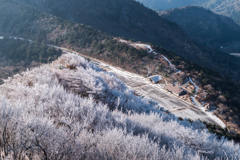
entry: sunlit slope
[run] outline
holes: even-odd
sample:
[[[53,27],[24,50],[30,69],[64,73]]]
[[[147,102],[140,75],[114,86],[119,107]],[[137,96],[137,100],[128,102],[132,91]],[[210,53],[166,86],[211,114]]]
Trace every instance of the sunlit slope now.
[[[167,159],[165,160],[187,159],[196,160],[203,156],[209,159],[214,159],[218,157],[225,158],[229,157],[239,159],[240,157],[239,145],[223,140],[217,140],[216,136],[209,133],[202,124],[198,122],[180,121],[172,115],[165,114],[161,111],[156,103],[144,98],[137,97],[115,76],[108,73],[88,62],[83,58],[74,54],[65,54],[51,64],[42,66],[26,72],[21,75],[17,75],[7,81],[0,89],[0,130],[7,131],[8,134],[0,134],[0,138],[5,140],[2,144],[7,157],[12,157],[25,156],[30,158],[36,156],[45,159],[57,159],[59,156],[62,159],[105,159],[109,158],[118,159]]]

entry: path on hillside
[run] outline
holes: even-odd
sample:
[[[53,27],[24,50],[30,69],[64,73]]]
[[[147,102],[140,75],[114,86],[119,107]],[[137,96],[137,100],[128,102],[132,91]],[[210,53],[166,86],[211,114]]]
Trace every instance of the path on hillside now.
[[[113,73],[121,80],[131,89],[137,94],[144,97],[152,99],[159,103],[160,106],[166,109],[174,114],[178,117],[187,118],[189,118],[193,120],[197,120],[200,119],[201,121],[205,121],[209,123],[215,124],[225,128],[225,124],[218,118],[210,113],[211,112],[206,112],[200,108],[184,101],[166,91],[158,84],[153,84],[149,82],[147,78],[138,75],[124,70],[118,67],[115,67],[96,59],[65,48],[52,45],[47,45],[50,47],[55,47],[55,48],[63,50],[63,52],[68,53],[75,53],[80,55],[86,58],[88,58],[95,64],[111,73]],[[1,35],[0,39],[2,39]],[[12,37],[15,38],[17,37]]]

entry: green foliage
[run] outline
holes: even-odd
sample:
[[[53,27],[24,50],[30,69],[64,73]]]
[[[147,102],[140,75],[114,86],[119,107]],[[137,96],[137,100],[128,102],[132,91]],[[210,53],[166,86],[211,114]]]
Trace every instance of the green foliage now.
[[[219,126],[217,126],[214,124],[212,124],[204,122],[204,123],[209,131],[212,133],[216,134],[219,139],[221,139],[223,136],[229,139],[229,140],[233,140],[238,143],[240,142],[240,134],[236,133],[238,134],[233,134],[229,132],[227,128],[224,129]]]
[[[123,43],[119,43],[118,41],[113,39],[113,37],[100,32],[97,30],[90,27],[87,27],[83,25],[79,25],[79,26],[73,28],[66,34],[62,36],[58,36],[55,40],[56,45],[60,45],[67,41],[67,44],[72,46],[75,48],[79,48],[77,47],[83,48],[87,48],[91,47],[91,53],[95,53],[95,55],[106,54],[111,58],[120,59],[121,63],[124,61],[119,54],[122,53],[127,53],[130,59],[131,58],[142,58],[146,56],[148,56],[147,55],[146,51],[142,50],[138,50]]]
[[[54,48],[50,48],[44,44],[38,44],[24,40],[16,39],[16,40],[13,38],[9,38],[5,37],[4,39],[0,40],[0,52],[2,56],[9,60],[13,61],[14,63],[18,63],[22,61],[28,64],[32,62],[33,61],[42,63],[46,63],[54,60],[62,54],[62,52],[61,50],[57,50]],[[17,72],[17,70],[13,71],[16,72]]]
[[[4,82],[2,79],[13,76],[13,75],[25,70],[27,68],[35,67],[36,66],[41,64],[42,63],[48,63],[56,59],[62,54],[62,50],[56,50],[55,48],[51,48],[43,44],[31,42],[24,40],[17,39],[4,37],[4,39],[0,40],[0,65],[1,63],[0,70],[0,84],[1,86]],[[31,63],[34,61],[36,63]]]

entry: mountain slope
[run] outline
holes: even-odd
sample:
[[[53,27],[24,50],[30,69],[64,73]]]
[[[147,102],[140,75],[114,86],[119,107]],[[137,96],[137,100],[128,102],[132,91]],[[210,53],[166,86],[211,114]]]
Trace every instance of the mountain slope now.
[[[211,159],[230,158],[240,159],[240,146],[223,138],[219,140],[216,136],[208,132],[203,124],[200,121],[190,122],[187,119],[179,121],[174,115],[167,114],[160,110],[158,104],[148,99],[135,96],[117,77],[102,70],[78,55],[69,53],[63,55],[57,60],[52,63],[34,69],[15,76],[0,87],[0,132],[1,130],[0,138],[5,140],[1,143],[2,155],[10,159],[15,159],[21,157],[32,159],[36,157],[40,159],[85,159],[89,160],[96,159],[132,159],[138,159],[142,160],[149,159],[175,160],[177,159],[185,160]]]
[[[176,52],[182,55],[189,55],[193,52],[197,52],[202,51],[183,30],[177,25],[161,17],[159,17],[157,13],[132,0],[104,0],[100,1],[92,0],[48,0],[44,1],[40,0],[15,0],[28,4],[32,5],[47,13],[69,20],[73,22],[86,24],[98,29],[102,31],[119,37],[123,37],[136,40],[137,41],[151,42],[152,43],[157,44],[163,47]],[[191,46],[191,48],[186,48],[186,46]]]
[[[216,14],[210,11],[203,8],[204,7],[190,6],[189,6],[181,8],[177,8],[170,10],[160,12],[160,15],[167,19],[176,23],[190,35],[190,37],[204,45],[213,48],[220,48],[220,46],[236,41],[240,41],[240,26],[236,24],[233,20],[227,17]]]
[[[4,35],[8,34],[14,36],[23,37],[27,39],[31,39],[37,42],[45,41],[49,44],[53,44],[74,50],[86,55],[103,61],[131,72],[146,76],[153,64],[156,72],[164,76],[169,76],[172,72],[168,65],[165,64],[165,60],[161,57],[155,57],[151,54],[147,54],[146,50],[137,49],[128,45],[128,43],[138,43],[136,42],[121,43],[115,38],[90,27],[61,19],[41,12],[32,7],[9,0],[0,0],[0,27],[0,34]],[[239,67],[240,69],[239,59],[221,52],[194,52],[191,57],[186,57],[192,61],[188,61],[184,58],[177,55],[177,54],[156,45],[152,45],[153,50],[167,57],[176,67],[176,68],[187,73],[192,76],[197,77],[198,81],[203,83],[205,85],[211,84],[215,89],[217,94],[222,94],[227,95],[228,102],[227,100],[228,109],[224,114],[232,113],[229,111],[233,110],[235,115],[239,115],[239,111],[238,107],[240,103],[236,98],[239,94],[239,85],[227,78],[224,78],[220,75],[229,75],[239,80]],[[202,66],[203,65],[213,68],[219,72],[217,72]],[[211,91],[211,96],[215,100],[216,93]],[[240,122],[234,118],[229,120],[236,122],[234,123],[240,124]],[[201,65],[197,65],[193,61],[197,63]],[[222,108],[220,108],[220,114]]]
[[[133,63],[133,59],[138,60],[147,55],[144,52],[134,49],[122,44],[118,44],[114,37],[110,36],[90,27],[72,22],[46,14],[30,6],[10,0],[0,0],[1,4],[0,9],[0,28],[0,34],[5,35],[11,35],[34,40],[47,41],[48,44],[53,43],[78,50],[86,54],[90,54],[104,60],[113,62],[126,63]],[[231,56],[224,53],[210,50],[202,49],[195,51],[194,46],[190,45],[191,46],[185,46],[181,53],[177,52],[178,55],[180,55],[184,58],[196,63],[202,65],[215,69],[224,74],[230,75],[235,78],[239,78],[239,60]],[[174,53],[161,49],[161,53],[163,50],[163,54],[170,54],[177,55]],[[186,39],[177,42],[182,43],[188,43]],[[169,45],[175,45],[172,41]],[[176,36],[180,36],[177,34],[173,33]],[[129,65],[133,68],[135,66]],[[173,22],[167,21],[169,22],[173,24]],[[162,40],[165,41],[164,37]]]
[[[130,1],[126,0],[122,1],[118,0],[106,0],[99,2],[100,1],[91,0],[87,1],[83,0],[78,1],[74,0],[69,1],[63,0],[57,1],[47,0],[49,1],[31,0],[17,0],[37,7],[42,10],[57,16],[67,19],[71,19],[79,23],[84,22],[85,24],[89,24],[109,33],[114,33],[120,36],[124,36],[147,42],[151,42],[169,50],[173,51],[184,58],[199,64],[222,71],[222,73],[237,77],[239,76],[237,66],[240,65],[238,59],[232,59],[232,57],[217,51],[207,49],[204,45],[197,44],[176,24],[161,17],[155,12],[144,7],[138,3],[131,0]],[[41,19],[41,22],[38,27],[45,34],[47,33],[48,27],[40,27],[47,24]],[[71,33],[77,34],[76,30],[69,32],[60,32],[60,36],[62,33],[73,34]],[[49,23],[56,34],[58,29],[53,28],[55,27],[52,23]],[[52,34],[48,34],[47,38],[56,39]],[[116,18],[117,13],[121,13],[121,17]],[[8,29],[10,33],[14,30],[15,26],[12,26],[12,30]],[[222,65],[222,59],[228,59],[231,61],[224,61]],[[59,39],[66,39],[66,37],[62,37]],[[76,35],[71,35],[71,37],[76,37]],[[76,39],[75,44],[79,43]],[[8,21],[12,21],[11,19],[7,19]],[[13,23],[8,23],[7,26]],[[50,19],[54,20],[56,17]],[[29,33],[33,31],[28,31]]]
[[[61,50],[56,50],[55,48],[49,47],[45,44],[40,44],[32,42],[22,40],[18,39],[5,37],[6,38],[1,39],[0,37],[0,84],[2,84],[2,79],[7,79],[5,78],[11,77],[15,74],[24,71],[28,68],[32,68],[40,65],[43,63],[49,63],[54,60],[55,60],[62,54]]]
[[[240,24],[240,1],[238,0],[209,0],[209,1],[203,4],[202,6],[213,11],[213,12],[227,16],[233,19],[236,23]]]

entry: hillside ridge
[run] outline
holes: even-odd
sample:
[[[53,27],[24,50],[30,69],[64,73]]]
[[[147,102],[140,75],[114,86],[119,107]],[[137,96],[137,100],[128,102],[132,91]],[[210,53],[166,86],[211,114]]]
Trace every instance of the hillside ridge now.
[[[209,0],[209,1],[201,5],[204,7],[211,10],[216,13],[227,16],[233,19],[236,23],[240,24],[240,7],[240,1],[238,0]]]
[[[223,138],[218,140],[216,136],[208,132],[205,128],[203,124],[198,121],[191,122],[186,119],[182,120],[178,120],[175,116],[168,114],[162,112],[156,103],[145,98],[137,97],[115,76],[104,71],[99,68],[78,55],[69,53],[63,55],[55,61],[50,64],[44,65],[8,79],[4,85],[0,86],[0,106],[2,114],[0,114],[0,129],[8,131],[8,138],[3,142],[5,146],[3,156],[9,158],[19,157],[20,156],[30,158],[35,156],[47,159],[55,159],[60,156],[64,159],[77,159],[81,158],[88,159],[105,159],[111,157],[115,159],[154,159],[154,158],[166,160],[185,159],[200,159],[201,156],[207,159],[212,159],[220,157],[229,157],[240,158],[239,145],[229,142]],[[31,146],[24,152],[21,151],[27,146]],[[0,138],[7,138],[1,133]],[[14,142],[14,148],[10,146]]]
[[[187,6],[185,7],[172,9],[170,10],[160,12],[159,16],[160,15],[165,18],[178,24],[182,29],[188,33],[191,38],[200,43],[208,47],[213,48],[220,49],[220,47],[229,44],[237,42],[235,41],[240,41],[240,26],[237,24],[231,19],[225,16],[219,15],[212,12],[211,11],[199,6]]]
[[[84,24],[89,25],[111,35],[118,37],[122,37],[139,41],[147,42],[159,45],[165,48],[180,54],[183,56],[189,57],[193,52],[200,52],[204,50],[200,47],[177,25],[161,17],[159,17],[157,13],[152,10],[145,7],[139,3],[133,0],[104,0],[100,1],[92,0],[60,0],[56,1],[52,0],[43,1],[39,0],[14,0],[16,1],[28,4],[36,7],[42,11],[64,19],[69,20],[76,23],[80,23]],[[185,46],[192,46],[189,48]]]

